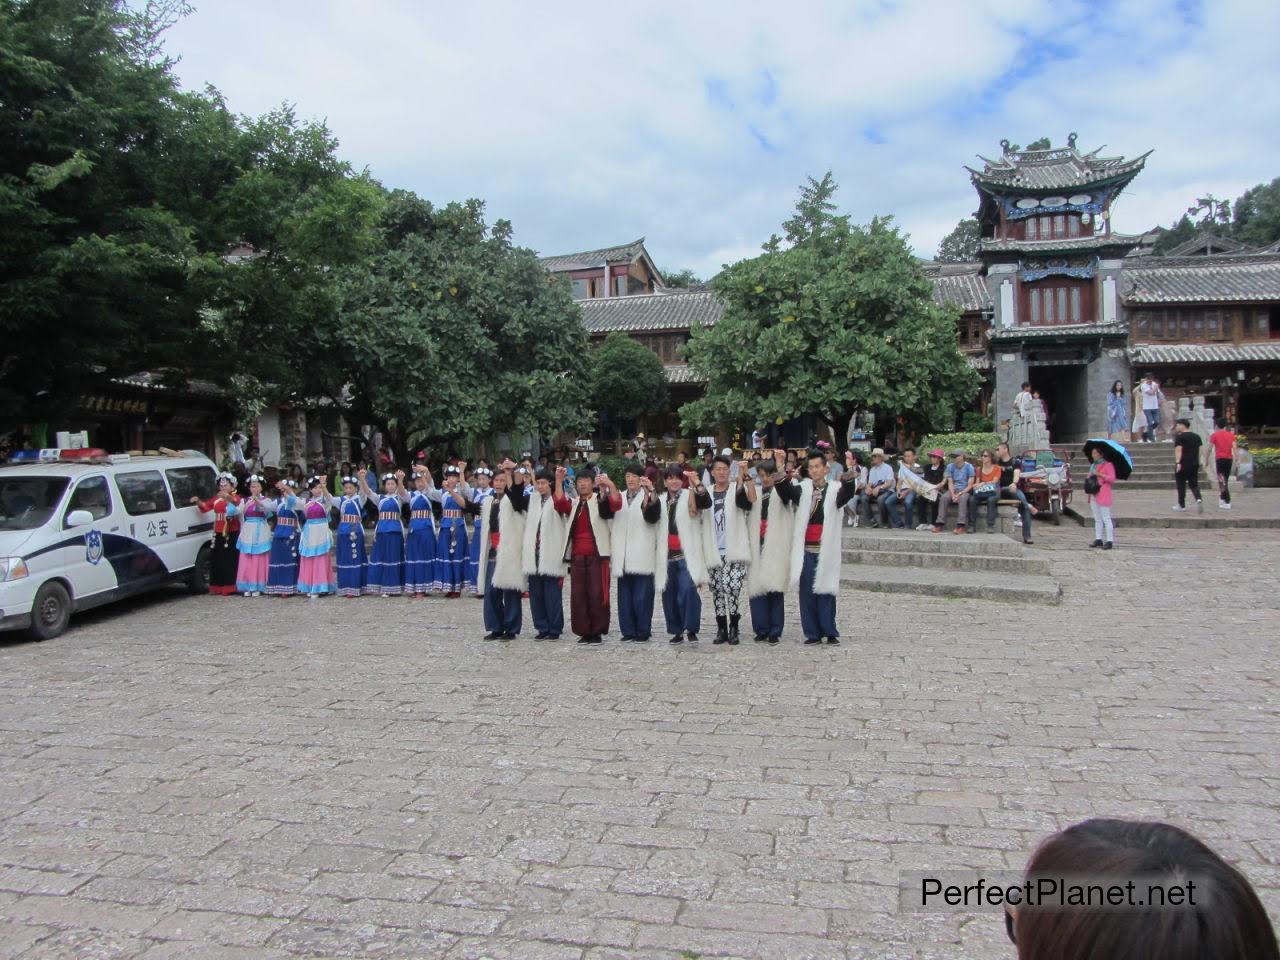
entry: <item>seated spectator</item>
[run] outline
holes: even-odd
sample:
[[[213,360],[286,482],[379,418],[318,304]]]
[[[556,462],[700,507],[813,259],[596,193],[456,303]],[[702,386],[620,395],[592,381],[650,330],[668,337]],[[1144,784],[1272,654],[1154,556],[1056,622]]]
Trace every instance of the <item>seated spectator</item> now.
[[[998,443],[996,464],[1001,467],[1001,491],[1003,499],[1016,499],[1019,503],[1019,509],[1022,520],[1022,538],[1024,543],[1032,544],[1032,518],[1039,512],[1029,502],[1019,485],[1021,477],[1020,461],[1013,459],[1008,442]]]
[[[933,528],[933,533],[941,533],[946,524],[946,518],[950,505],[955,504],[958,509],[958,521],[953,533],[958,534],[965,533],[968,522],[969,505],[976,478],[976,472],[973,466],[966,462],[966,454],[964,450],[958,449],[952,452],[953,461],[945,470],[945,491],[940,494],[937,515]]]
[[[883,448],[875,448],[871,453],[871,466],[867,472],[866,485],[863,507],[863,515],[873,529],[881,526],[881,510],[885,500],[894,493],[895,481],[893,468],[887,462]]]
[[[894,489],[885,497],[884,504],[892,529],[904,529],[914,526],[916,495],[914,488],[905,483],[904,471],[920,478],[922,472],[919,464],[916,463],[916,450],[912,447],[907,447],[902,453],[897,475],[897,482]]]
[[[1018,960],[1094,960],[1120,958],[1127,960],[1280,960],[1280,948],[1266,910],[1246,878],[1197,838],[1178,827],[1158,822],[1090,818],[1047,838],[1031,857],[1025,872],[1026,883],[1075,879],[1093,884],[1112,883],[1123,889],[1132,882],[1136,897],[1146,898],[1150,884],[1159,886],[1169,905],[1060,906],[1056,901],[1010,906],[1005,909],[1006,932],[1016,947]],[[1170,894],[1177,888],[1178,903]]]
[[[944,451],[940,449],[933,449],[928,456],[928,462],[924,465],[922,473],[924,481],[939,490],[939,497],[933,500],[921,497],[916,500],[921,509],[921,522],[917,529],[926,531],[931,530],[936,519],[939,503],[945,491],[941,489],[945,483],[945,472],[946,468]]]
[[[841,482],[847,474],[856,474],[855,494],[848,502],[845,508],[847,525],[857,527],[863,512],[863,501],[866,495],[866,486],[868,471],[862,464],[861,455],[855,451],[849,451],[853,465],[847,468],[841,466],[837,464],[835,468],[835,478],[832,482]]]
[[[991,534],[995,533],[998,504],[1001,494],[1000,484],[1002,473],[1000,466],[995,462],[995,453],[989,449],[984,449],[981,453],[976,475],[973,497],[975,514],[979,506],[986,505],[986,533]]]

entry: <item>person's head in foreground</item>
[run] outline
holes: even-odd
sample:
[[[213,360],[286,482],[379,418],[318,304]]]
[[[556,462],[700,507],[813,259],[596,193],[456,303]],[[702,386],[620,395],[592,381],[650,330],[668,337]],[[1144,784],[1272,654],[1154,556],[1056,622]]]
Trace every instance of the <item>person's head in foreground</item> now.
[[[1246,878],[1193,835],[1177,827],[1158,822],[1092,819],[1074,825],[1046,839],[1034,853],[1026,869],[1026,881],[1079,878],[1093,884],[1123,886],[1133,880],[1135,898],[1148,899],[1148,885],[1159,886],[1172,905],[1174,889],[1179,890],[1181,905],[1072,907],[1042,904],[1006,908],[1006,927],[1020,960],[1280,960],[1280,949],[1266,911]]]

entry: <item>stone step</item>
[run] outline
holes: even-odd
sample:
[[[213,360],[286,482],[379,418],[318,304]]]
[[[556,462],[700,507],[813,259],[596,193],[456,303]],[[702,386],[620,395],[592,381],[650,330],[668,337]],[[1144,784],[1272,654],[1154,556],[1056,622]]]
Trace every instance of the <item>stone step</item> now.
[[[940,570],[955,570],[997,572],[1019,575],[1049,575],[1051,568],[1047,558],[1033,557],[894,550],[860,549],[844,549],[843,556],[846,563],[891,567],[910,567]]]
[[[952,535],[949,530],[943,534],[910,530],[891,530],[862,527],[843,529],[842,547],[845,551],[862,550],[978,556],[1022,557],[1025,551],[1021,544],[1000,533],[992,535],[978,533],[961,536]],[[956,521],[952,510],[951,523]]]
[[[842,584],[843,588],[948,598],[993,600],[1020,603],[1057,604],[1061,602],[1061,589],[1057,582],[1046,576],[1015,575],[996,572],[943,571],[905,567],[850,564],[842,567]]]
[[[1219,510],[1212,502],[1206,501],[1204,514],[1197,513],[1193,505],[1187,512],[1176,512],[1171,509],[1172,499],[1167,514],[1139,517],[1119,515],[1113,517],[1114,526],[1118,529],[1168,529],[1179,528],[1202,529],[1280,529],[1280,517],[1248,517]],[[1087,506],[1082,504],[1081,512],[1070,506],[1065,515],[1081,526],[1092,529],[1093,521]],[[1117,509],[1124,509],[1118,505]]]

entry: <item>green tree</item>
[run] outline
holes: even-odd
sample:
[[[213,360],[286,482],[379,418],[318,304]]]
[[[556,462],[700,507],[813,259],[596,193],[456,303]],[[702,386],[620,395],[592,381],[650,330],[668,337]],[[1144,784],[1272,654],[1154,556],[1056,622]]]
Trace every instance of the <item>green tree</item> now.
[[[426,444],[503,431],[541,435],[584,426],[589,419],[586,334],[566,283],[550,280],[533,252],[510,245],[511,225],[501,220],[487,228],[480,200],[435,207],[407,191],[393,191],[383,205],[372,255],[339,272],[339,306],[333,314],[321,312],[306,342],[308,361],[301,365],[299,393],[311,397],[327,396],[349,413],[351,422],[378,426],[397,455]]]
[[[1252,246],[1265,246],[1280,240],[1280,176],[1268,183],[1257,185],[1247,190],[1235,201],[1232,234],[1235,239]]]
[[[933,303],[931,285],[890,218],[875,218],[867,226],[855,226],[833,212],[835,185],[829,175],[802,188],[797,214],[784,225],[792,245],[784,250],[775,236],[765,247],[765,254],[730,265],[714,283],[725,304],[724,316],[713,326],[695,329],[685,352],[691,365],[709,381],[704,397],[680,407],[686,430],[725,424],[759,424],[812,413],[840,433],[856,411],[873,411],[887,419],[903,414],[911,427],[952,426],[957,408],[971,400],[979,381],[958,351],[956,336],[957,310]]]
[[[621,440],[621,428],[617,425],[619,418],[633,418],[645,413],[662,411],[667,406],[668,392],[664,364],[655,353],[623,333],[614,332],[592,350],[590,376],[592,403],[601,416],[608,415],[614,422]]]
[[[1187,214],[1183,214],[1171,227],[1160,234],[1153,245],[1153,253],[1161,255],[1189,240],[1195,238],[1199,232],[1196,226]]]
[[[700,284],[703,282],[696,274],[693,270],[687,268],[674,272],[663,271],[666,286],[673,288],[689,288]]]
[[[976,260],[980,241],[980,230],[978,222],[975,218],[964,218],[958,222],[955,228],[940,242],[935,259],[940,262],[964,262]]]

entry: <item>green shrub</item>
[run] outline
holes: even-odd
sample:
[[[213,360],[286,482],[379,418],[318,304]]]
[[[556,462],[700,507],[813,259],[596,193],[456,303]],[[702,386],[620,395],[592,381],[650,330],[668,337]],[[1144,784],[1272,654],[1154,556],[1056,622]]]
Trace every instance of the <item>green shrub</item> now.
[[[994,449],[1002,439],[998,434],[986,432],[932,433],[924,437],[917,446],[918,455],[923,459],[933,448],[941,448],[949,458],[954,449],[963,449],[969,456],[977,457],[984,448]]]
[[[961,417],[961,430],[966,433],[988,433],[994,431],[995,427],[994,420],[990,416],[977,411],[965,411]]]
[[[624,473],[627,459],[620,456],[610,455],[601,455],[596,462],[597,471],[604,471],[618,488],[622,489],[625,484]]]
[[[1255,468],[1268,468],[1280,466],[1280,448],[1263,448],[1251,451],[1253,458]]]

